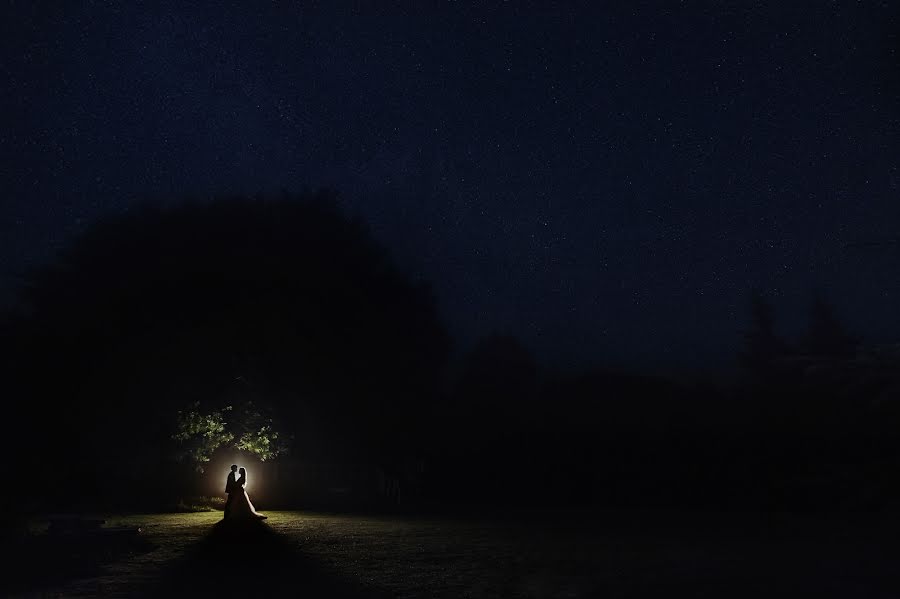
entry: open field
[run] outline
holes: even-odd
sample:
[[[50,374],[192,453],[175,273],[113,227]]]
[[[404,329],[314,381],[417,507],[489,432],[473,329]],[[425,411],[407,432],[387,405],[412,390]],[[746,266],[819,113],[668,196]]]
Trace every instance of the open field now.
[[[73,596],[211,596],[234,591],[246,596],[367,597],[770,597],[900,597],[900,578],[894,574],[900,553],[896,521],[873,517],[855,522],[790,518],[751,518],[626,514],[546,514],[485,520],[396,518],[270,511],[268,524],[235,529],[219,526],[220,512],[107,517],[107,526],[141,527],[138,544],[100,555],[97,561],[73,572],[70,556],[43,559],[49,577],[22,581],[16,593]]]

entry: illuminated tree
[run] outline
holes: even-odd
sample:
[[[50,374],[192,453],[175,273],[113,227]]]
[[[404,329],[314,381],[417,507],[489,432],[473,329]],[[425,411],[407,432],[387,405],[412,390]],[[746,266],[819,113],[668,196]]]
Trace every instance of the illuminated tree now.
[[[239,410],[234,410],[233,406],[227,405],[219,409],[204,409],[198,401],[177,413],[176,426],[172,439],[177,442],[176,457],[179,461],[190,462],[198,472],[202,472],[216,450],[223,447],[231,447],[249,453],[261,461],[272,460],[287,451],[286,437],[275,429],[272,418],[263,414],[252,402],[248,402]]]
[[[236,412],[232,427],[235,431],[234,442],[234,447],[250,454],[262,461],[272,460],[287,452],[289,437],[276,429],[273,418],[267,415],[253,402],[247,402]]]
[[[201,409],[200,402],[196,402],[188,408],[177,413],[176,431],[172,436],[173,440],[180,442],[176,457],[181,461],[191,461],[199,472],[203,472],[203,465],[209,462],[214,451],[220,447],[234,440],[234,435],[226,430],[225,413],[230,412],[233,407],[227,406],[220,410],[205,412]]]

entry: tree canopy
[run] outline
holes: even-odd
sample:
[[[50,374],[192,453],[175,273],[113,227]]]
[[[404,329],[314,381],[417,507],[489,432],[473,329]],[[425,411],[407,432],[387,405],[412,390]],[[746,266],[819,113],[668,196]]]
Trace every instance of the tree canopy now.
[[[409,280],[360,221],[344,216],[330,192],[270,198],[236,197],[162,205],[144,205],[94,225],[64,250],[56,262],[32,274],[23,302],[24,314],[14,325],[19,387],[37,411],[58,400],[65,408],[46,412],[48,445],[71,448],[70,460],[138,463],[150,440],[171,439],[190,446],[200,460],[215,446],[230,443],[261,458],[275,457],[291,434],[307,451],[340,446],[382,450],[401,442],[416,430],[414,421],[433,390],[449,346],[429,286]],[[255,420],[240,408],[253,405],[280,421],[283,431],[261,416]],[[203,443],[194,438],[205,429]]]

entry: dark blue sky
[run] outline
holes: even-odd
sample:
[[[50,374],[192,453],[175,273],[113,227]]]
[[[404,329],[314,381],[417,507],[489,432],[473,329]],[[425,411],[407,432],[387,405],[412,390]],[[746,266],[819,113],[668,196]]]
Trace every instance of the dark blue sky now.
[[[525,9],[523,4],[408,3],[407,9],[259,0],[236,3],[7,2],[3,9],[2,190],[0,273],[8,296],[16,287],[16,272],[46,259],[86,223],[141,199],[330,186],[340,190],[348,211],[361,214],[404,266],[434,285],[447,323],[464,344],[494,329],[513,331],[541,358],[557,364],[604,362],[645,368],[716,367],[732,362],[747,316],[747,293],[756,287],[776,303],[786,335],[800,332],[812,291],[825,291],[851,329],[876,340],[900,338],[900,246],[844,250],[846,242],[900,238],[900,4],[885,2],[591,2],[550,10]]]

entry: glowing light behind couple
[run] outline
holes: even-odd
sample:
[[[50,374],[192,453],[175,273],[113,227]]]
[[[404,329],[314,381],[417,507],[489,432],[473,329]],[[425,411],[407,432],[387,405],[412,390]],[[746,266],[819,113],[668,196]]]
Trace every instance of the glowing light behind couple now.
[[[223,452],[214,455],[209,465],[205,470],[203,486],[211,496],[221,496],[222,492],[221,488],[231,470],[231,465],[235,464],[246,469],[246,482],[244,486],[245,490],[252,494],[255,503],[261,501],[265,503],[266,495],[264,482],[266,469],[259,460],[245,453],[237,451]]]

